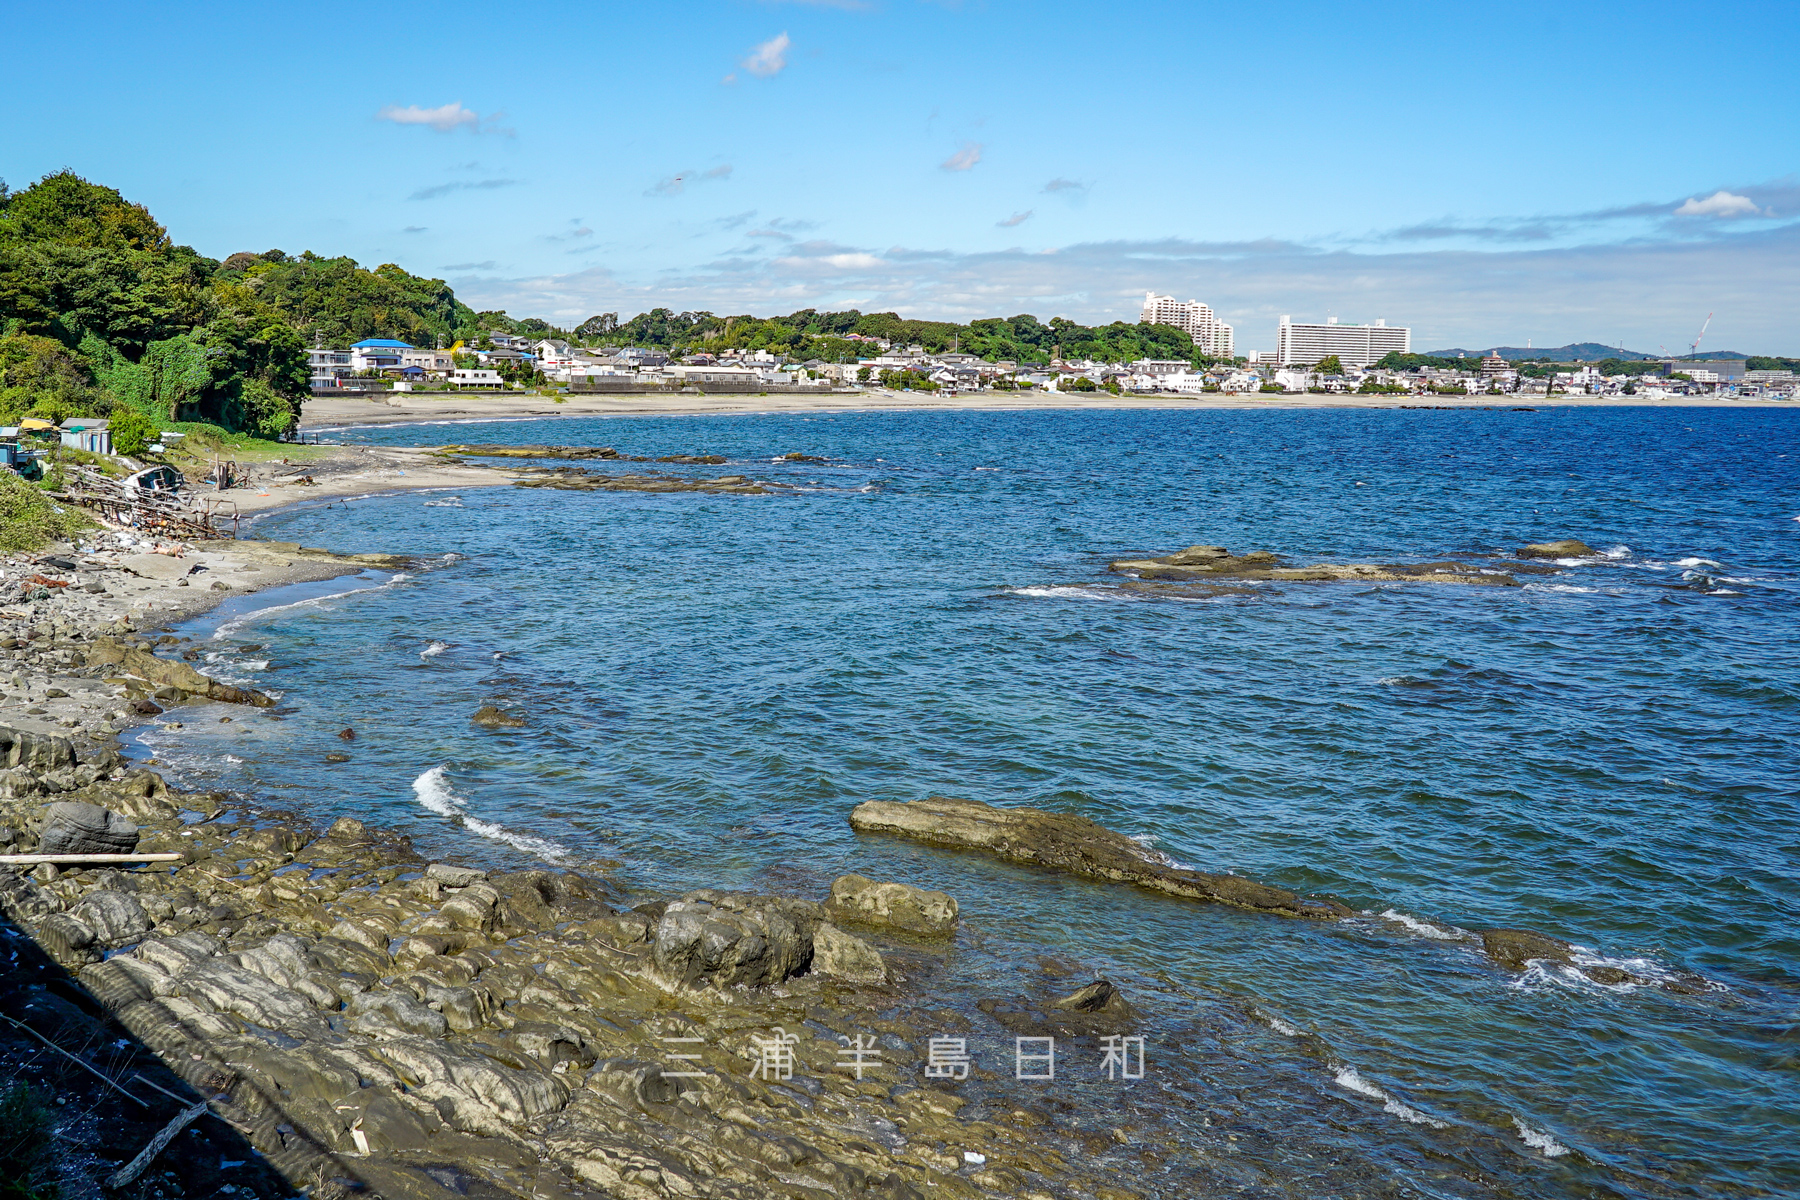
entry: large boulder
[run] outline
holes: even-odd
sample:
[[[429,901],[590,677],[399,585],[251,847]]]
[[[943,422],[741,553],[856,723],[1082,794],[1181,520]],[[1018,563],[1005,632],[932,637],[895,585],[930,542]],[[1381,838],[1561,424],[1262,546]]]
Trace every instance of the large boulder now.
[[[884,983],[887,977],[885,965],[878,950],[862,939],[838,929],[829,922],[820,922],[814,929],[812,969],[814,973],[832,976],[852,982],[869,983]]]
[[[45,854],[126,854],[135,850],[139,839],[138,826],[121,814],[93,804],[63,801],[48,805],[40,826],[38,853]]]
[[[804,970],[813,961],[815,928],[823,918],[822,906],[802,901],[704,890],[670,903],[662,914],[653,937],[652,960],[665,981],[676,987],[773,985]]]
[[[857,874],[849,874],[834,880],[826,910],[835,919],[893,928],[916,934],[943,935],[954,931],[960,909],[956,900],[944,892],[923,889],[896,882],[878,882]]]
[[[64,737],[0,725],[0,768],[24,767],[39,773],[75,766],[76,756],[71,740]]]
[[[1593,556],[1598,552],[1580,540],[1566,539],[1552,542],[1527,545],[1516,550],[1516,556],[1523,559],[1540,558],[1554,559]]]
[[[1174,867],[1131,838],[1107,829],[1086,818],[1026,807],[1002,808],[963,799],[936,797],[912,802],[869,801],[855,807],[849,820],[856,830],[901,835],[940,845],[982,850],[1011,861],[1058,869],[1090,878],[1128,883],[1173,895],[1212,901],[1289,917],[1341,918],[1353,911],[1336,901],[1304,898],[1293,892],[1231,875],[1208,874]]]

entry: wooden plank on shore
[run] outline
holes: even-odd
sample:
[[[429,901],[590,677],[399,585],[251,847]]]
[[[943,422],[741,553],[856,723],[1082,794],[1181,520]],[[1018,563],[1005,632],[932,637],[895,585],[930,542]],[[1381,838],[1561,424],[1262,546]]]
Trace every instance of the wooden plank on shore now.
[[[130,854],[95,853],[89,854],[22,854],[0,855],[0,865],[32,865],[45,863],[79,865],[173,862],[182,860],[184,855],[172,852]]]

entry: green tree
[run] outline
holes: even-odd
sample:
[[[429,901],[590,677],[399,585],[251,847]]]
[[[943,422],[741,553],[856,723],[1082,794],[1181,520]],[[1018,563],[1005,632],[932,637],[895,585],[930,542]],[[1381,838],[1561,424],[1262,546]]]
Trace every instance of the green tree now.
[[[1344,375],[1344,368],[1339,355],[1331,354],[1320,360],[1314,367],[1314,371],[1323,375]]]
[[[107,424],[115,453],[135,457],[143,454],[149,445],[160,436],[160,424],[147,414],[134,407],[121,407],[115,411]]]

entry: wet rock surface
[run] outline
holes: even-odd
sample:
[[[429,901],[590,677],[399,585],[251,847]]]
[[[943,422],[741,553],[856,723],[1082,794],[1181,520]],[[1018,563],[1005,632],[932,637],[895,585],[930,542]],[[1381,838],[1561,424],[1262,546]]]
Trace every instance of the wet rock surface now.
[[[1585,543],[1575,539],[1568,539],[1529,545],[1520,548],[1515,552],[1517,557],[1522,559],[1543,558],[1551,559],[1594,556],[1597,552]]]
[[[611,475],[590,473],[571,468],[551,469],[540,477],[517,480],[515,487],[586,491],[611,491],[764,495],[783,489],[781,485],[757,483],[742,475],[723,476],[713,479],[697,479],[661,474],[640,475],[636,474]]]
[[[1114,560],[1108,570],[1145,580],[1194,581],[1324,582],[1347,581],[1378,582],[1421,582],[1501,586],[1520,586],[1514,577],[1467,562],[1447,561],[1410,564],[1318,564],[1302,567],[1282,566],[1280,556],[1262,549],[1236,556],[1223,546],[1196,545],[1161,558]]]
[[[1139,843],[1083,817],[1031,808],[1001,808],[970,800],[938,797],[912,802],[869,801],[855,807],[849,820],[857,831],[905,836],[934,844],[980,850],[1011,861],[1052,868],[1093,879],[1127,883],[1176,896],[1211,901],[1283,916],[1331,919],[1351,915],[1351,910],[1337,901],[1313,899],[1236,876],[1208,874],[1174,867]]]
[[[946,936],[954,930],[959,914],[957,901],[944,892],[927,890],[896,882],[877,882],[861,875],[851,874],[837,878],[833,883],[826,911],[835,920],[884,927],[922,935]]]
[[[212,1097],[218,1131],[245,1144],[201,1164],[176,1147],[162,1187],[218,1188],[220,1161],[251,1165],[226,1176],[257,1196],[510,1197],[1134,1196],[1047,1147],[1041,1118],[1024,1125],[965,1114],[960,1081],[924,1077],[925,1046],[940,1019],[889,962],[874,924],[841,929],[817,899],[705,889],[627,909],[605,877],[564,870],[493,871],[419,859],[407,842],[346,817],[322,831],[297,818],[170,790],[152,772],[112,767],[56,803],[88,828],[134,827],[139,850],[179,852],[177,864],[120,870],[0,871],[0,929],[17,929],[86,1005],[62,1036],[129,1045],[184,1104]],[[831,901],[876,897],[894,932],[955,917],[950,897],[901,884],[849,879]],[[994,1009],[997,1023],[1033,1021],[1084,1033],[1126,1026],[1128,1006],[1085,988],[1070,1005]],[[156,1121],[124,1138],[94,1138],[93,1177],[111,1172],[153,1134]],[[839,1067],[844,1047],[863,1036],[887,1048],[879,1073],[860,1078]],[[0,803],[0,822],[25,836],[47,805],[41,793]],[[752,1071],[772,1040],[786,1036],[793,1078]],[[980,1171],[961,1157],[968,1146],[981,1146]]]

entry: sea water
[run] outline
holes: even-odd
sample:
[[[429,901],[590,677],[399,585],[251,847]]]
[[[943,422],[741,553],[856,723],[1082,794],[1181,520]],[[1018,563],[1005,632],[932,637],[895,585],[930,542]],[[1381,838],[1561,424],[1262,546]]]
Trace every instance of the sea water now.
[[[1758,1196],[1800,1191],[1800,769],[1792,746],[1800,709],[1800,416],[1783,410],[1484,410],[959,412],[601,419],[340,430],[326,438],[399,445],[455,441],[613,445],[625,454],[726,454],[722,468],[583,462],[597,472],[741,473],[789,486],[765,496],[469,488],[297,506],[257,521],[256,534],[348,551],[417,554],[418,566],[237,600],[185,630],[211,640],[210,670],[281,694],[277,712],[144,733],[143,742],[183,785],[223,787],[326,821],[345,814],[405,830],[425,852],[510,868],[551,862],[600,871],[637,899],[713,885],[820,897],[845,870],[950,891],[964,914],[955,948],[897,957],[911,992],[968,1020],[971,1051],[998,1079],[972,1086],[979,1108],[1038,1107],[1089,1138],[1061,1148],[1159,1196],[1232,1188],[1270,1195]],[[938,795],[1079,812],[1180,862],[1344,900],[1361,915],[1335,923],[1287,920],[1092,883],[850,830],[854,804]],[[1311,562],[1467,560],[1504,570],[1517,546],[1569,536],[1599,551],[1509,587],[1411,583],[1132,588],[1106,564],[1208,542]],[[1054,1082],[1016,1081],[1011,1037],[973,1008],[976,999],[1065,993],[1099,973],[1116,981],[1144,1017],[1146,1077],[1108,1080],[1092,1044],[1066,1045]],[[1547,963],[1515,975],[1488,963],[1472,930],[1541,930],[1645,982],[1607,986]],[[518,729],[481,729],[468,718],[489,702],[525,718]]]

